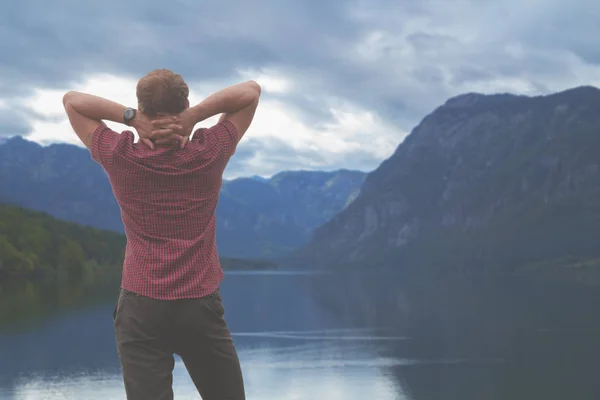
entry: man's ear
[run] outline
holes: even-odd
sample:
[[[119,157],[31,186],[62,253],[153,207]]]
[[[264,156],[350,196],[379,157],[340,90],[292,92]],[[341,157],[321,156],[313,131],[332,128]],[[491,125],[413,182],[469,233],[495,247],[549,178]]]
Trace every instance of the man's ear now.
[[[190,104],[189,99],[186,99],[186,108],[189,108],[190,106]]]

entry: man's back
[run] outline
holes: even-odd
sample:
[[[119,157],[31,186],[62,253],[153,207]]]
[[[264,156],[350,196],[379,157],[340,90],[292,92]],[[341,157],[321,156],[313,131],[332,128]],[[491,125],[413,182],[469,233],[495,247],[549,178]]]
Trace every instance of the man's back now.
[[[184,149],[171,146],[158,147],[152,150],[140,143],[134,143],[133,133],[126,131],[120,135],[104,127],[99,128],[92,136],[92,157],[102,165],[108,174],[116,198],[119,204],[127,238],[127,244],[123,269],[122,287],[130,292],[157,299],[167,300],[202,297],[214,291],[219,285],[223,276],[217,252],[215,215],[224,169],[235,148],[237,131],[229,121],[224,121],[208,129],[199,129]]]

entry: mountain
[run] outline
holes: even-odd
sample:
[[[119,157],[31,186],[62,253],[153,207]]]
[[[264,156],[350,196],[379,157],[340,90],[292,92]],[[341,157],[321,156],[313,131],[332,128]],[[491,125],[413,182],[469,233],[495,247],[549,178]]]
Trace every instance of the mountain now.
[[[265,257],[275,257],[284,255],[305,244],[310,240],[313,230],[327,221],[350,203],[357,196],[365,176],[363,172],[340,170],[335,172],[303,171],[282,172],[265,181],[260,181],[250,178],[242,178],[226,182],[223,186],[217,213],[219,251],[227,255],[234,255],[238,257],[254,257],[258,255]]]
[[[57,218],[98,228],[123,232],[119,209],[108,180],[102,168],[92,160],[87,150],[73,145],[63,144],[55,144],[45,147],[17,136],[10,139],[0,147],[0,196],[5,202],[48,213]]]
[[[600,90],[593,87],[579,87],[550,95],[530,97],[507,94],[489,95],[470,93],[450,99],[423,119],[391,156],[367,177],[358,199],[316,231],[310,244],[294,254],[293,261],[331,267],[390,268],[405,270],[506,270],[528,266],[579,262],[600,258],[600,112]]]
[[[280,173],[268,179],[260,177],[242,178],[224,182],[221,197],[217,211],[217,230],[219,250],[222,255],[233,257],[252,258],[276,257],[286,254],[309,241],[313,230],[335,215],[357,196],[366,174],[358,171],[339,170],[334,172],[294,171]],[[57,144],[42,146],[19,137],[13,137],[0,146],[0,198],[4,202],[46,212],[58,218],[98,228],[123,232],[123,227],[118,206],[105,173],[101,167],[91,159],[88,150],[73,145]]]
[[[268,182],[269,179],[258,175],[254,175],[248,178],[256,180],[263,182]]]

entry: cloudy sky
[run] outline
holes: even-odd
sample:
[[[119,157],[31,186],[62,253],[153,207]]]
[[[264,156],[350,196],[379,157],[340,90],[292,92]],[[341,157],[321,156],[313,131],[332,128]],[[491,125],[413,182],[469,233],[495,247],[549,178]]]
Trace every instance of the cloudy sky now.
[[[182,74],[191,87],[191,101],[197,101],[223,86],[253,78],[263,86],[263,99],[255,120],[227,170],[227,177],[259,174],[266,176],[283,169],[373,169],[390,155],[407,134],[427,114],[450,97],[464,92],[542,94],[582,85],[600,86],[600,2],[593,0],[303,0],[204,1],[108,0],[91,2],[76,0],[22,0],[3,3],[0,15],[0,136],[22,135],[40,143],[63,142],[79,144],[62,113],[61,94],[70,89],[88,91],[135,107],[135,85],[140,76],[156,68],[168,68]]]

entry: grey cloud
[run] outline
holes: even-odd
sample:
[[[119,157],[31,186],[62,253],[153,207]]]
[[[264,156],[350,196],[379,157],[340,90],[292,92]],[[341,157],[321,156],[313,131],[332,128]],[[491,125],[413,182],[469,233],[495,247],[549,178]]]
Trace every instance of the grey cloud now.
[[[57,123],[63,120],[63,116],[51,116],[42,114],[35,111],[26,105],[18,101],[12,101],[12,104],[7,107],[0,107],[0,136],[24,136],[30,133],[32,126],[32,121],[34,120],[48,122],[55,122]]]
[[[294,63],[305,57],[303,50],[311,40],[336,30],[338,0],[317,7],[317,2],[305,2],[292,6],[273,0],[248,3],[240,1],[234,3],[175,1],[167,6],[164,2],[135,0],[127,2],[107,1],[101,3],[66,1],[50,4],[43,0],[32,0],[20,2],[9,2],[0,18],[3,33],[0,37],[0,46],[3,50],[0,61],[16,77],[36,80],[42,76],[47,86],[62,85],[92,72],[116,72],[139,76],[154,68],[165,67],[176,70],[193,80],[227,77],[238,67],[257,67],[271,63]],[[309,7],[311,3],[319,12],[314,13]]]
[[[600,3],[582,0],[567,2],[553,1],[543,4],[542,12],[531,13],[528,21],[513,32],[513,37],[518,39],[534,48],[561,50],[575,55],[588,63],[596,65],[600,64],[600,48],[598,44],[598,40],[600,13]]]
[[[407,35],[407,40],[412,46],[415,51],[423,53],[424,52],[437,52],[443,49],[446,51],[456,49],[461,46],[461,42],[455,38],[446,35],[438,34],[433,34],[422,32],[411,34]]]
[[[455,83],[459,84],[463,84],[469,82],[484,81],[488,80],[493,79],[494,73],[487,69],[474,65],[468,65],[464,66],[461,66],[453,70],[453,78]]]
[[[232,3],[176,1],[168,5],[157,0],[120,2],[115,0],[100,3],[63,0],[50,4],[43,0],[7,3],[0,15],[0,95],[27,95],[33,87],[64,87],[96,72],[114,73],[136,78],[155,68],[170,68],[180,73],[190,81],[217,79],[230,77],[239,68],[257,68],[271,65],[320,70],[331,45],[351,38],[355,31],[351,24],[346,23],[340,11],[345,3],[339,0],[322,3],[314,1],[292,3],[273,0],[261,0],[249,3],[238,0]]]
[[[580,83],[559,51],[567,51],[590,63],[600,63],[600,51],[596,43],[600,3],[586,2],[543,1],[543,12],[539,12],[539,0],[484,2],[477,0],[458,2],[428,0],[399,2],[386,0],[321,1],[235,0],[230,2],[179,0],[168,4],[159,0],[107,1],[102,2],[26,0],[4,4],[0,17],[0,97],[23,96],[34,87],[62,87],[96,72],[108,72],[135,78],[155,68],[172,68],[191,81],[228,78],[238,69],[271,67],[290,76],[302,92],[280,97],[298,106],[303,121],[317,123],[331,118],[323,99],[334,96],[377,111],[404,130],[409,130],[426,114],[449,97],[470,89],[470,85],[512,78],[527,79],[539,92],[553,90],[553,79],[571,77],[574,86]],[[377,31],[384,35],[380,57],[372,60],[360,56],[355,50],[366,34]],[[283,156],[270,155],[267,163],[310,160],[315,165],[328,165],[318,154],[302,154],[279,143]],[[367,155],[350,154],[349,164],[371,165]],[[265,148],[247,141],[239,151],[261,151]],[[516,56],[507,51],[507,45],[522,45],[523,55]],[[230,168],[241,170],[252,156],[241,157]]]
[[[0,108],[0,137],[5,136],[25,135],[30,131],[31,127],[29,120],[25,114],[8,109]]]

